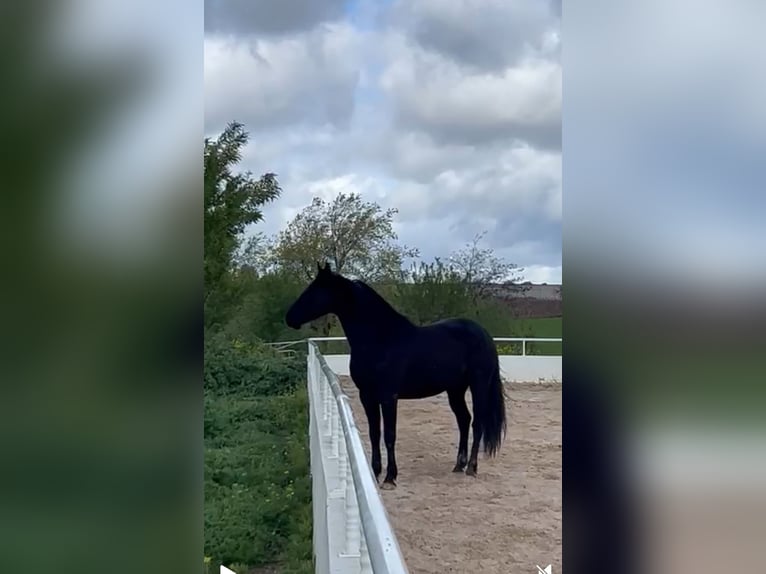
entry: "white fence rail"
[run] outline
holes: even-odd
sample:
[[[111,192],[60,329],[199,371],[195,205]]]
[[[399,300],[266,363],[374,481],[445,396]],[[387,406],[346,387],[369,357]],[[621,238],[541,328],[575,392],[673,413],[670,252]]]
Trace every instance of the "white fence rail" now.
[[[503,354],[499,356],[501,375],[506,382],[562,382],[562,355],[528,355],[528,343],[561,343],[563,338],[528,338],[498,337],[493,339],[497,344],[508,343],[521,343],[521,355]],[[323,356],[331,368],[337,375],[349,375],[350,354],[327,354]],[[315,341],[346,341],[345,337],[324,337],[311,339]]]
[[[310,439],[314,536],[313,545],[316,562],[315,571],[321,574],[368,574],[407,574],[407,569],[378,491],[374,476],[368,463],[359,432],[355,424],[348,398],[342,391],[336,375],[330,368],[313,340],[309,340],[308,361],[308,390],[310,406]]]

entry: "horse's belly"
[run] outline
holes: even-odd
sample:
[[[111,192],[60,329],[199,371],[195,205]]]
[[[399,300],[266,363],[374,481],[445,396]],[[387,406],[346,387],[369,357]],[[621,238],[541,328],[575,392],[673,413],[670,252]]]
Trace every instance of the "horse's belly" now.
[[[445,391],[445,387],[442,385],[435,385],[433,386],[421,386],[405,388],[400,390],[398,396],[399,399],[407,400],[412,399],[420,399],[435,396]]]
[[[435,396],[449,389],[460,385],[461,376],[453,371],[448,373],[442,372],[438,369],[431,371],[419,368],[411,370],[409,375],[401,381],[399,393],[399,397],[403,399],[417,399]]]

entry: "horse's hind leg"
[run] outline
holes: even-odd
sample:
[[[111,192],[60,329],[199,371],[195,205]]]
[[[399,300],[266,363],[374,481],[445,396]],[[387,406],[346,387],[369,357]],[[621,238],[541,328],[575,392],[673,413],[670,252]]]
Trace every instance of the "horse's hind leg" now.
[[[473,431],[473,439],[470,456],[465,474],[472,476],[477,476],[478,457],[478,453],[483,433],[481,421],[486,401],[484,396],[474,388],[472,388],[473,423],[472,427]]]
[[[466,474],[472,476],[476,476],[478,463],[478,454],[480,443],[482,436],[482,429],[480,424],[474,419],[473,426],[473,440],[470,457],[466,471]]]
[[[455,390],[448,391],[449,404],[455,415],[459,431],[459,442],[457,460],[453,472],[463,472],[467,463],[468,436],[471,420],[471,415],[466,404],[465,397],[466,388],[461,391]]]

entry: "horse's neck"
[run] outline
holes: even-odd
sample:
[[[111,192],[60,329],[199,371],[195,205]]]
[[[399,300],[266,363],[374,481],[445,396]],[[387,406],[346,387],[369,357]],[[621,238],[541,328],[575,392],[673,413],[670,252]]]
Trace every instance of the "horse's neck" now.
[[[351,348],[372,344],[378,344],[385,343],[392,336],[402,335],[414,329],[414,325],[405,317],[399,313],[385,302],[372,294],[366,294],[355,297],[349,306],[337,314],[349,344]]]
[[[350,348],[353,350],[355,348],[359,348],[364,345],[373,342],[368,329],[358,322],[356,318],[349,317],[349,313],[345,313],[338,316],[342,327]]]

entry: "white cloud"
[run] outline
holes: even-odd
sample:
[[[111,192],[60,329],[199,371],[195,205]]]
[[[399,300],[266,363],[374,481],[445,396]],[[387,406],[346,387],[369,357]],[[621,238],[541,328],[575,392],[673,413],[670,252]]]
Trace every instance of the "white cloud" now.
[[[205,74],[206,124],[209,130],[218,130],[227,122],[236,119],[249,125],[259,127],[301,123],[316,125],[330,124],[342,126],[347,124],[354,110],[354,96],[360,73],[360,35],[347,23],[324,25],[304,34],[273,38],[205,37]]]
[[[389,63],[381,77],[381,87],[387,92],[403,123],[422,129],[438,137],[461,141],[506,138],[531,139],[554,146],[560,137],[562,91],[560,63],[545,58],[527,57],[499,71],[469,71],[440,54],[423,50],[401,34],[393,33],[388,36],[388,49],[391,53]]]
[[[534,214],[552,221],[561,221],[561,157],[559,153],[536,150],[528,146],[517,146],[509,149],[489,148],[474,156],[475,164],[455,169],[447,166],[435,176],[429,186],[419,185],[400,186],[392,190],[390,196],[391,201],[402,204],[401,214],[403,219],[416,219],[430,215],[445,215],[458,212],[462,215],[492,217],[498,219]]]

